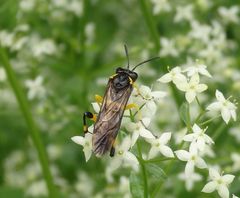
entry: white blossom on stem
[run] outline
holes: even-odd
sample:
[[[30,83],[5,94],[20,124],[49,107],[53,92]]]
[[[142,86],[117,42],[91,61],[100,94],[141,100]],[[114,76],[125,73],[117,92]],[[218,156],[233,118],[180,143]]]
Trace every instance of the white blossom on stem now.
[[[143,118],[143,119],[135,123],[133,122],[129,122],[131,123],[126,124],[126,129],[130,132],[132,132],[132,136],[131,145],[132,147],[136,142],[139,137],[139,136],[150,139],[154,139],[155,138],[151,132],[147,129],[145,128],[149,126],[150,122],[150,118]]]
[[[168,83],[172,81],[175,84],[181,83],[186,81],[186,77],[183,75],[180,67],[176,67],[174,68],[157,80],[159,82],[164,83]]]
[[[185,73],[186,71],[188,76],[192,76],[196,74],[200,74],[208,77],[212,77],[210,73],[208,72],[207,67],[207,66],[203,64],[198,64],[198,63],[192,66],[187,67],[184,71]]]
[[[189,81],[188,83],[186,79],[186,81],[181,83],[177,85],[178,89],[185,92],[185,97],[188,102],[189,103],[193,102],[193,101],[197,95],[197,93],[200,93],[206,90],[207,89],[207,85],[203,84],[198,84],[200,83],[199,76],[200,75],[196,74],[194,75],[193,75]]]
[[[205,133],[207,129],[208,128],[202,129],[196,124],[194,124],[192,128],[193,132],[193,133],[185,135],[183,139],[184,141],[191,142],[191,144],[196,144],[196,147],[200,150],[198,151],[203,151],[205,149],[205,145],[208,144],[209,144],[209,145],[214,143],[212,139],[206,134]]]
[[[77,144],[81,145],[82,147],[83,145],[83,149],[85,157],[86,162],[90,159],[92,152],[92,134],[89,133],[85,134],[85,137],[79,136],[75,136],[70,139]]]
[[[200,181],[202,180],[202,176],[200,174],[196,173],[195,172],[189,175],[187,175],[183,172],[178,175],[178,176],[181,180],[185,181],[185,185],[187,190],[190,191],[192,190],[195,182]]]
[[[219,91],[217,89],[215,94],[217,99],[217,102],[214,102],[207,107],[207,110],[212,111],[221,111],[221,115],[223,119],[226,123],[228,123],[231,117],[232,117],[235,122],[237,118],[236,113],[236,111],[237,107],[233,103],[228,100],[230,99],[225,99],[224,95]]]
[[[115,169],[119,168],[121,165],[128,166],[132,167],[135,171],[138,167],[138,165],[139,163],[135,155],[130,152],[129,150],[131,147],[131,139],[128,135],[127,137],[125,137],[121,144],[115,148],[115,154],[110,164],[110,165],[112,168],[112,170]]]
[[[210,168],[209,170],[209,174],[211,181],[206,184],[202,190],[202,192],[209,193],[213,192],[213,191],[217,190],[220,197],[225,198],[229,198],[229,194],[228,185],[233,181],[235,176],[230,174],[222,175],[220,175],[218,171],[216,169]]]
[[[182,161],[186,161],[187,163],[185,167],[185,174],[188,175],[192,174],[194,172],[194,168],[195,166],[201,169],[207,168],[207,164],[205,162],[199,155],[198,149],[197,149],[196,145],[190,145],[189,151],[183,150],[179,150],[175,151],[176,156],[177,154],[178,159]]]
[[[165,156],[166,157],[173,158],[174,156],[172,149],[168,146],[166,145],[169,141],[171,138],[171,132],[165,132],[167,133],[163,133],[159,138],[151,139],[149,139],[145,140],[151,144],[151,148],[149,152],[148,158],[150,159],[156,156],[159,152]]]

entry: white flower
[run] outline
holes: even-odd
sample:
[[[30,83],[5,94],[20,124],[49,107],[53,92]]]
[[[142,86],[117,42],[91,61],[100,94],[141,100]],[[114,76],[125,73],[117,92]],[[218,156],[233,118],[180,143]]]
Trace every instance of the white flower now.
[[[33,52],[32,52],[34,56],[39,58],[43,56],[41,55],[52,55],[56,53],[57,49],[57,48],[53,40],[50,39],[40,40],[40,42],[38,38],[33,38],[34,40],[32,41],[36,44],[35,45],[31,47],[33,47]]]
[[[222,18],[226,23],[231,22],[235,23],[239,23],[239,19],[238,15],[239,11],[239,7],[237,6],[233,6],[229,8],[224,7],[220,7],[218,10],[219,13]]]
[[[6,80],[6,75],[5,71],[1,66],[0,69],[0,82],[2,82]]]
[[[167,133],[163,133],[159,138],[151,139],[149,139],[145,140],[151,144],[151,148],[149,152],[148,158],[150,159],[156,156],[159,152],[163,154],[166,157],[173,158],[174,156],[173,152],[171,148],[165,145],[169,142],[169,141],[171,138],[171,132],[165,132]]]
[[[209,175],[212,181],[208,182],[204,187],[201,192],[210,193],[216,190],[217,190],[220,197],[225,198],[229,198],[229,193],[228,186],[233,180],[235,176],[233,175],[228,174],[224,175],[220,175],[218,171],[212,168],[210,168],[209,171]]]
[[[66,1],[68,2],[66,7],[65,8],[65,9],[79,17],[80,16],[83,14],[83,2],[81,1],[76,0],[72,0],[70,1]]]
[[[11,47],[13,44],[15,35],[13,34],[15,33],[6,32],[8,31],[2,30],[4,31],[0,31],[0,42],[3,47]]]
[[[195,98],[198,92],[199,93],[200,93],[206,90],[207,89],[207,85],[203,84],[199,84],[199,76],[200,75],[197,74],[193,75],[189,81],[189,82],[186,81],[181,83],[177,85],[178,89],[180,89],[182,91],[186,92],[185,95],[185,97],[188,102],[189,103],[193,102],[193,101]]]
[[[223,119],[227,124],[232,116],[234,121],[236,121],[236,111],[237,107],[231,102],[227,99],[225,99],[224,95],[219,91],[217,89],[215,94],[217,99],[217,102],[214,102],[207,107],[207,110],[212,111],[221,111],[221,115]]]
[[[196,173],[195,172],[189,175],[187,175],[183,172],[184,173],[180,173],[178,176],[181,180],[185,181],[186,189],[189,191],[191,191],[193,188],[195,182],[200,181],[202,180],[202,176],[200,174]]]
[[[27,80],[25,83],[25,84],[28,89],[28,99],[31,100],[38,97],[41,98],[44,96],[46,91],[42,84],[43,82],[43,77],[41,76],[37,76],[35,80]]]
[[[238,197],[237,196],[233,194],[232,197],[233,198],[240,198]]]
[[[191,38],[199,40],[203,42],[204,43],[208,44],[208,43],[210,39],[211,27],[207,25],[203,25],[198,22],[198,21],[195,20],[191,22],[191,26],[192,30],[189,32],[188,36]]]
[[[131,139],[128,135],[123,141],[121,145],[116,147],[115,150],[115,154],[111,162],[110,166],[114,169],[116,169],[120,167],[121,165],[128,166],[132,167],[135,171],[138,167],[138,165],[139,163],[135,155],[130,152],[129,150],[131,146]]]
[[[184,20],[186,20],[190,21],[194,18],[193,15],[193,6],[191,3],[190,5],[182,6],[177,6],[177,12],[174,18],[174,22],[180,22]]]
[[[139,121],[136,123],[131,122],[127,124],[126,123],[126,128],[128,131],[133,133],[132,135],[131,146],[133,146],[136,142],[139,137],[140,136],[146,138],[152,139],[155,138],[152,133],[148,130],[145,128],[148,127],[150,123],[150,119],[148,118],[143,118],[143,119]]]
[[[208,128],[202,129],[196,124],[194,124],[193,128],[192,126],[193,132],[193,133],[185,135],[183,139],[185,141],[191,142],[191,144],[196,144],[196,147],[200,150],[198,151],[203,151],[205,149],[205,145],[208,144],[212,144],[214,143],[212,139],[207,134],[206,136],[205,132],[207,129]]]
[[[232,170],[235,171],[239,171],[240,169],[240,154],[236,153],[232,153],[231,156],[231,160],[232,158],[234,165],[233,163]]]
[[[176,45],[174,40],[166,38],[161,38],[160,42],[161,46],[161,51],[160,49],[159,55],[160,57],[171,56],[175,57],[178,56],[179,53],[176,46],[174,45]]]
[[[184,150],[181,150],[175,151],[175,153],[180,160],[183,161],[187,161],[187,163],[185,169],[185,174],[188,175],[193,173],[194,172],[194,168],[195,166],[201,169],[207,168],[207,164],[205,162],[199,155],[197,147],[194,145],[190,145],[189,152]]]
[[[90,159],[92,152],[92,134],[88,133],[87,134],[86,132],[85,137],[79,136],[75,136],[71,138],[72,141],[78,144],[83,146],[83,149],[85,157],[86,162]]]
[[[196,74],[200,74],[204,75],[208,77],[212,77],[210,73],[208,72],[206,68],[207,68],[207,66],[202,64],[196,64],[193,66],[187,67],[184,71],[185,73],[186,71],[188,76],[192,76]]]
[[[144,105],[141,110],[144,114],[145,117],[151,117],[156,113],[157,107],[156,102],[157,102],[162,98],[164,98],[167,94],[166,92],[160,91],[153,91],[147,86],[141,85],[138,90],[139,92],[135,95],[138,97],[132,97],[133,101],[140,106]]]
[[[159,14],[159,13],[164,11],[167,12],[171,10],[171,6],[169,2],[167,1],[169,0],[151,0],[151,1],[153,4],[153,14]]]
[[[172,81],[175,84],[181,83],[186,81],[186,77],[183,75],[180,67],[175,67],[166,74],[162,76],[162,77],[157,80],[159,82],[164,83],[168,83]]]

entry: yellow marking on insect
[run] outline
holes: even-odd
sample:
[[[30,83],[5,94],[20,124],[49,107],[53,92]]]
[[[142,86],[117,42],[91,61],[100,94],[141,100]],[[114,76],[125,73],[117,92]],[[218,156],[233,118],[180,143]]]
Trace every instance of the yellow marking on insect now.
[[[93,114],[93,118],[90,119],[95,122],[96,122],[97,119],[97,115],[95,114]]]
[[[96,94],[95,97],[95,101],[99,104],[103,102],[103,98],[99,95]]]
[[[129,104],[125,107],[125,110],[128,110],[134,108],[139,109],[139,106],[137,104],[133,103]]]
[[[114,77],[118,75],[119,74],[112,74],[114,75],[110,76],[110,79],[113,79]]]
[[[132,79],[133,78],[129,77],[130,84],[133,85],[134,84]]]
[[[88,128],[85,124],[83,127],[84,132],[88,132]]]

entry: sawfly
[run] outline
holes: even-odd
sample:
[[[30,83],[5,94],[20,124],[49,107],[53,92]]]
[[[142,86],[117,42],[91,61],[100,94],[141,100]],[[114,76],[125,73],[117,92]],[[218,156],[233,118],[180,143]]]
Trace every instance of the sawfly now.
[[[127,68],[123,68],[121,67],[117,68],[115,74],[110,77],[108,81],[106,90],[103,98],[102,103],[99,114],[94,118],[95,115],[90,112],[85,112],[83,116],[84,134],[88,132],[88,128],[86,122],[86,117],[96,121],[94,125],[93,134],[92,138],[93,152],[98,156],[103,156],[106,152],[110,151],[110,156],[113,158],[115,151],[114,143],[118,133],[121,123],[124,111],[130,96],[133,90],[133,83],[138,79],[138,74],[134,70],[139,66],[143,64],[158,58],[160,57],[155,57],[144,61],[138,64],[131,69],[129,65],[129,59],[127,47],[128,46],[124,45],[127,59]]]

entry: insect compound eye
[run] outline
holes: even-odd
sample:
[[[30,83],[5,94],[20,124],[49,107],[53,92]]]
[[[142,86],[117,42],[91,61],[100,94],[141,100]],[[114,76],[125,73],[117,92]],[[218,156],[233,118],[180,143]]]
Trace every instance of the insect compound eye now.
[[[132,73],[129,73],[129,76],[133,79],[131,80],[136,81],[138,77],[138,74],[134,72],[130,72]]]

